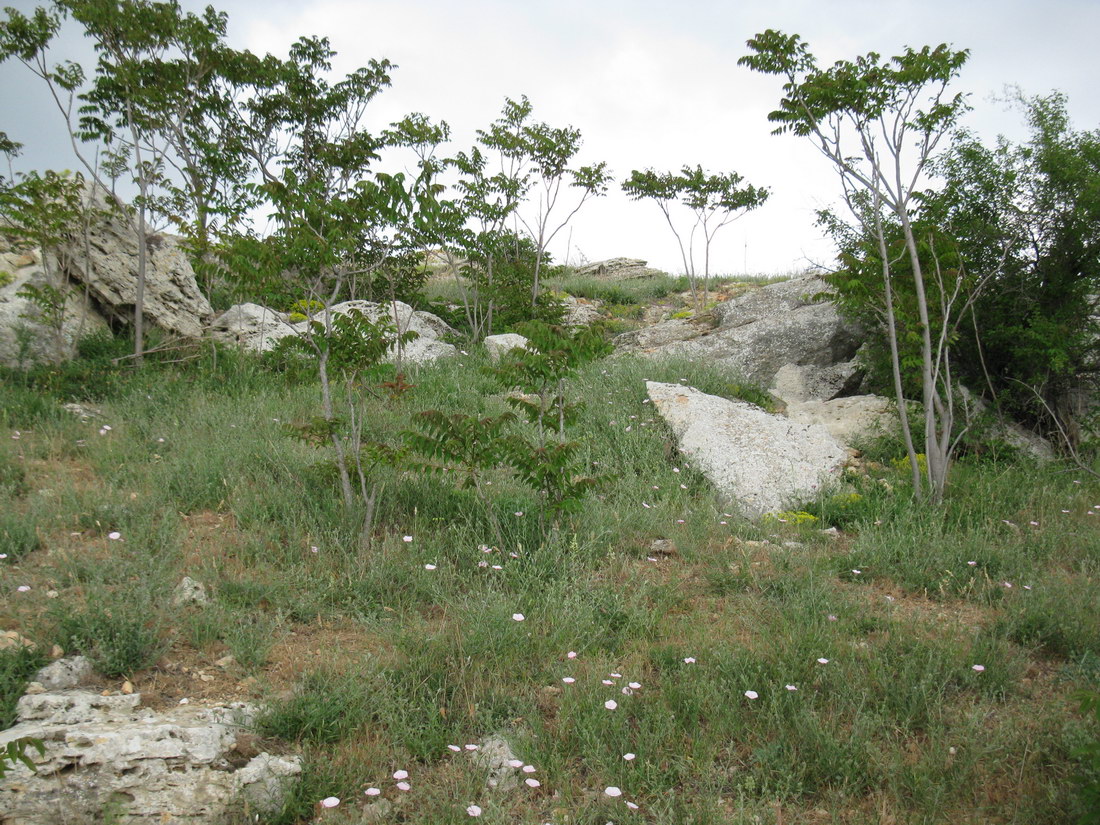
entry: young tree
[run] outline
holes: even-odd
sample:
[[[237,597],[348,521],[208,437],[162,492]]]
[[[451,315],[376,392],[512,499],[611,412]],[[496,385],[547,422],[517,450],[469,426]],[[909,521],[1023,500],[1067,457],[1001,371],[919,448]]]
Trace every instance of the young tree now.
[[[946,274],[923,258],[912,218],[934,153],[966,108],[962,94],[949,95],[948,88],[969,56],[967,50],[953,50],[946,45],[909,49],[885,62],[877,52],[821,69],[801,37],[768,30],[747,41],[752,52],[738,62],[760,72],[785,77],[784,96],[768,119],[777,125],[774,134],[790,133],[809,138],[838,171],[845,200],[864,233],[876,240],[882,274],[886,319],[899,415],[913,473],[914,494],[921,495],[922,481],[905,403],[893,299],[894,255],[888,248],[888,225],[893,218],[899,226],[912,281],[919,326],[922,400],[924,407],[924,442],[929,490],[933,503],[942,499],[952,453],[954,417],[948,317],[960,311],[972,296],[963,293],[963,283],[943,284],[941,313],[945,322],[935,337],[926,287],[926,271],[939,276]]]
[[[742,187],[743,177],[736,172],[708,175],[701,166],[684,166],[679,174],[633,170],[630,178],[622,184],[623,191],[634,200],[650,199],[658,205],[678,243],[685,272],[689,280],[694,307],[697,311],[707,302],[710,273],[710,248],[718,230],[766,202],[768,190],[748,185]],[[672,205],[677,201],[691,211],[694,221],[686,240],[672,218]],[[702,302],[698,292],[698,273],[695,262],[696,232],[702,235],[703,255],[703,279]]]

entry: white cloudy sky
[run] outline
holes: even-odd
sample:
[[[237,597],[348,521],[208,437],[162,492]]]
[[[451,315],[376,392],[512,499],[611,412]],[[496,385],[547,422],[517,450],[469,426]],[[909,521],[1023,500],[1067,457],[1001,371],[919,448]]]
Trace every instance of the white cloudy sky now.
[[[747,38],[769,27],[802,35],[823,64],[872,50],[891,55],[905,47],[946,42],[972,51],[957,88],[972,93],[969,126],[991,140],[999,132],[1018,139],[1025,134],[1017,114],[992,98],[1014,83],[1030,94],[1065,91],[1076,128],[1095,129],[1100,125],[1100,92],[1096,37],[1100,29],[1100,3],[1095,0],[953,0],[778,0],[740,3],[729,0],[512,0],[296,0],[228,0],[214,5],[229,12],[231,41],[238,47],[282,55],[297,36],[328,35],[339,55],[334,69],[347,73],[375,56],[397,63],[392,86],[375,102],[370,119],[380,127],[414,110],[450,122],[458,150],[496,117],[505,97],[529,96],[537,120],[579,128],[584,136],[581,162],[606,161],[620,180],[636,168],[674,169],[697,162],[712,171],[738,170],[751,183],[772,188],[772,199],[762,208],[723,230],[716,242],[713,269],[721,273],[780,272],[831,259],[830,246],[814,227],[814,210],[833,202],[836,184],[832,171],[810,144],[790,136],[772,137],[766,116],[780,98],[780,81],[736,66]],[[554,252],[557,260],[632,256],[672,272],[681,270],[676,244],[654,204],[629,202],[615,186],[610,197],[588,204],[574,221],[568,250],[564,231]],[[0,130],[27,144],[24,166],[73,166],[44,92],[19,65],[0,66]],[[16,0],[15,7],[29,11],[36,3]],[[70,37],[65,48],[88,48]],[[182,0],[183,7],[198,10],[199,3]]]

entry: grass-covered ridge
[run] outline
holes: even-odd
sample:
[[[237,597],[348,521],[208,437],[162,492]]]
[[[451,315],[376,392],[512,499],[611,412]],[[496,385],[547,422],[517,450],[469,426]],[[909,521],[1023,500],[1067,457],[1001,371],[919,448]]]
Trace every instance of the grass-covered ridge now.
[[[536,497],[502,470],[486,479],[504,542],[494,541],[491,517],[472,491],[403,466],[385,467],[372,546],[362,551],[358,521],[344,513],[328,454],[293,437],[293,428],[316,414],[319,390],[309,373],[219,350],[182,364],[150,364],[140,373],[108,366],[109,341],[73,365],[0,381],[0,485],[11,504],[0,517],[0,628],[92,655],[107,690],[129,677],[150,704],[242,697],[267,703],[258,727],[269,747],[301,750],[307,769],[276,822],[359,823],[369,786],[394,805],[377,822],[466,823],[475,804],[482,822],[817,823],[1065,823],[1081,812],[1071,777],[1081,769],[1073,750],[1098,735],[1070,696],[1100,682],[1100,490],[1092,478],[1057,467],[962,460],[942,509],[911,503],[886,451],[850,489],[806,505],[814,520],[748,524],[719,504],[707,482],[679,460],[671,437],[646,401],[644,380],[680,382],[720,395],[738,390],[738,379],[698,364],[612,359],[587,364],[568,382],[568,393],[587,402],[574,429],[587,465],[606,480],[557,531],[539,530]],[[395,399],[380,393],[370,409],[372,438],[397,440],[416,411],[431,409],[495,416],[508,408],[481,355],[474,351],[407,376],[414,387]],[[507,738],[539,786],[494,794],[465,747],[496,734]],[[33,665],[26,653],[0,652],[0,707],[9,707]],[[207,607],[171,608],[169,594],[184,574],[204,582],[214,599]],[[84,424],[59,406],[74,399],[100,412]],[[394,787],[397,770],[408,770],[409,792]],[[317,803],[332,795],[342,804],[322,812]]]

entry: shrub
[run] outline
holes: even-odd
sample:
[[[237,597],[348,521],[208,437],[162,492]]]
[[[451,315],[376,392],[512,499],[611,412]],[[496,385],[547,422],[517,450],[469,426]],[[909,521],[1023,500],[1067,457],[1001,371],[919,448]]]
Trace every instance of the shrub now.
[[[56,619],[58,640],[64,648],[82,651],[90,658],[96,670],[108,677],[129,676],[154,664],[164,649],[155,619],[151,620],[146,602],[129,594],[125,596],[111,596],[102,600],[100,604],[69,613],[61,613]]]
[[[46,656],[37,649],[21,646],[0,650],[0,730],[6,730],[16,723],[16,703],[23,694],[27,681],[48,661]]]

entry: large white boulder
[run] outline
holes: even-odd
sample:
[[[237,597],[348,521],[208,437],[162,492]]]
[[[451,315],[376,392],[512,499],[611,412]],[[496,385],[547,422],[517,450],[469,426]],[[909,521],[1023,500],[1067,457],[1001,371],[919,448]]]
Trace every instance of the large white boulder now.
[[[847,457],[847,450],[820,423],[807,424],[769,413],[747,402],[727,400],[681,385],[647,382],[648,394],[658,412],[671,428],[683,456],[704,474],[719,491],[735,501],[745,515],[753,518],[792,507],[814,496],[824,482],[839,475]]]
[[[197,824],[222,822],[239,795],[248,796],[257,807],[275,808],[283,785],[301,771],[298,757],[274,757],[263,753],[248,760],[235,749],[244,724],[248,724],[255,710],[246,705],[181,706],[159,714],[141,707],[139,694],[108,696],[74,690],[24,696],[18,704],[19,725],[0,733],[0,748],[24,736],[43,740],[47,752],[42,756],[32,749],[26,750],[37,766],[36,774],[17,763],[0,782],[0,822],[27,825],[98,821],[104,811],[121,802],[126,822],[153,823],[184,821]]]
[[[372,320],[388,315],[399,332],[413,331],[418,335],[415,339],[391,350],[389,361],[418,365],[456,354],[456,347],[437,339],[455,331],[441,319],[431,313],[415,310],[409,305],[399,301],[384,303],[356,300],[339,303],[330,308],[331,316],[338,316],[358,310]],[[232,307],[215,319],[211,327],[211,334],[217,340],[257,353],[269,351],[284,337],[306,334],[310,324],[309,320],[291,323],[287,315],[256,304],[247,303]],[[320,314],[314,320],[324,320]]]
[[[486,336],[483,342],[491,362],[495,363],[499,362],[502,356],[514,349],[526,349],[528,342],[527,337],[514,333],[505,333]]]

